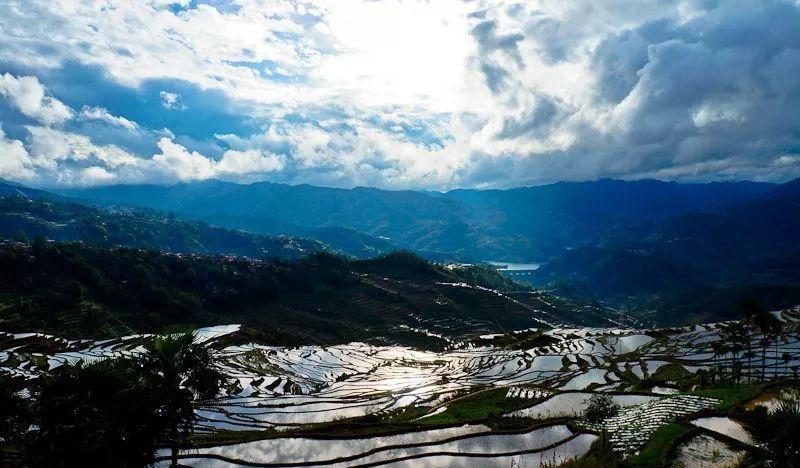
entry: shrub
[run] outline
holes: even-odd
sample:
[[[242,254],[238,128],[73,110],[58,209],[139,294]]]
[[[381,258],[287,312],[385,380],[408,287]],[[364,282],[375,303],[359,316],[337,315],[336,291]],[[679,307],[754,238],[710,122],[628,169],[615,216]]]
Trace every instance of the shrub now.
[[[591,423],[600,423],[609,418],[618,414],[619,410],[619,406],[610,395],[604,394],[594,394],[589,400],[584,411],[584,416],[587,421]]]

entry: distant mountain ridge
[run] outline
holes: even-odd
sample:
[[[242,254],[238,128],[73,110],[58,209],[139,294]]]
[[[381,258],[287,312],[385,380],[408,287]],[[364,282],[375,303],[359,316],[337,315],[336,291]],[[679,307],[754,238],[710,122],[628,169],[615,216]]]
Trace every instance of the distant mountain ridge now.
[[[141,232],[147,242],[107,241],[103,243],[153,247],[175,251],[198,245],[189,251],[251,254],[229,248],[239,242],[228,236],[222,245],[198,233],[228,233],[235,238],[263,244],[256,252],[276,252],[274,239],[312,238],[309,244],[349,254],[357,258],[372,258],[404,247],[437,262],[460,261],[468,264],[488,260],[515,262],[541,259],[542,268],[521,278],[567,297],[601,301],[653,323],[686,323],[730,318],[738,301],[754,297],[772,308],[800,302],[800,180],[779,184],[745,182],[685,184],[647,180],[634,182],[602,180],[594,182],[564,183],[505,190],[458,190],[442,193],[403,191],[395,192],[369,188],[341,189],[261,183],[245,185],[214,181],[166,186],[119,186],[66,190],[56,194],[0,183],[0,192],[13,195],[0,204],[0,214],[14,222],[4,222],[5,236],[13,234],[14,223],[22,223],[28,233],[47,226],[51,238],[67,240],[88,238],[68,236],[79,226],[90,227],[88,239],[107,229],[96,221],[120,212],[119,219],[110,219],[111,227],[135,221],[136,229],[116,229],[116,233]],[[35,211],[12,204],[17,194],[66,208]],[[303,248],[276,253],[290,258],[315,249]],[[106,208],[86,207],[70,201]],[[181,235],[168,234],[176,227]]]
[[[648,180],[629,182],[614,180],[601,180],[594,182],[557,183],[549,185],[502,190],[456,190],[439,194],[411,191],[389,191],[370,188],[338,189],[303,185],[293,186],[263,182],[246,185],[217,181],[187,183],[170,186],[126,185],[64,190],[58,193],[96,203],[143,206],[176,213],[184,217],[201,220],[216,225],[268,234],[301,234],[319,228],[344,228],[389,242],[393,246],[455,259],[518,261],[540,260],[561,254],[566,249],[590,242],[602,232],[621,223],[634,223],[673,215],[710,210],[764,197],[777,188],[772,184],[746,182],[686,184]]]
[[[323,251],[329,248],[319,241],[287,236],[269,236],[210,226],[202,222],[182,220],[170,215],[150,209],[140,208],[107,210],[70,202],[66,199],[46,192],[0,183],[0,238],[26,240],[42,237],[58,241],[79,241],[97,244],[161,250],[180,253],[226,254],[263,258],[274,256],[285,258],[298,258],[313,252]]]
[[[588,296],[664,311],[668,310],[677,323],[686,322],[685,314],[693,314],[697,320],[731,318],[737,301],[754,297],[776,309],[800,300],[800,211],[800,183],[793,181],[778,187],[762,198],[705,212],[683,214],[617,227],[604,233],[593,242],[557,256],[533,273],[532,280],[539,285],[554,284],[564,292],[584,297]]]

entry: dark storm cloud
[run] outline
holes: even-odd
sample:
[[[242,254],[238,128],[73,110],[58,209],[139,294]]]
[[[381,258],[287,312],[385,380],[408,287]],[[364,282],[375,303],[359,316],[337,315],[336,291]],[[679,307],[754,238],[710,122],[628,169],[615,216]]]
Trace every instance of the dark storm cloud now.
[[[572,108],[539,93],[527,108],[516,111],[514,117],[504,117],[496,137],[520,142],[544,140],[551,131],[566,130],[574,137],[569,149],[556,149],[520,158],[509,155],[482,161],[471,180],[483,183],[486,175],[504,171],[525,175],[528,182],[603,177],[656,177],[699,180],[738,178],[781,180],[800,176],[800,5],[789,1],[758,1],[694,3],[703,9],[691,18],[659,18],[601,36],[590,54],[588,71],[594,87],[590,100]],[[535,31],[539,50],[547,44],[542,57],[552,61],[567,60],[580,49],[586,31],[567,27],[569,20],[534,16],[525,35]],[[572,13],[580,17],[582,10],[587,15],[596,5]],[[498,27],[484,26],[487,38]]]
[[[557,118],[564,115],[564,106],[546,97],[541,97],[533,108],[523,114],[521,118],[515,118],[509,117],[503,120],[502,130],[497,134],[498,138],[515,138],[527,134],[537,133],[542,134],[550,129]]]
[[[497,22],[493,20],[485,20],[473,27],[471,34],[477,41],[481,55],[488,55],[495,51],[499,51],[503,52],[513,59],[521,68],[524,64],[517,44],[524,39],[523,35],[518,33],[510,34],[499,34],[497,31]]]

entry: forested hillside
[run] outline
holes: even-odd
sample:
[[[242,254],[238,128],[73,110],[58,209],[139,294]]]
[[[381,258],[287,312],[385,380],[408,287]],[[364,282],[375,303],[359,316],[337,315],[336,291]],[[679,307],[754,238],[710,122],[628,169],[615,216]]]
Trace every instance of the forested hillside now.
[[[733,318],[735,304],[746,298],[757,298],[772,308],[786,307],[800,301],[800,206],[800,198],[788,184],[769,198],[703,213],[685,214],[647,222],[622,226],[607,232],[591,244],[568,251],[546,263],[533,274],[534,284],[554,286],[563,293],[599,298],[617,304],[626,304],[643,312],[654,311],[662,323],[677,323]]]
[[[618,224],[650,220],[678,214],[709,210],[759,198],[775,189],[775,185],[746,182],[703,184],[679,184],[652,180],[634,181],[600,180],[594,182],[562,183],[505,190],[457,190],[446,192],[391,191],[360,187],[341,189],[301,185],[295,186],[262,182],[246,185],[215,181],[178,184],[170,186],[142,185],[122,185],[62,191],[61,193],[108,205],[128,205],[149,207],[174,212],[184,217],[223,226],[270,234],[283,233],[304,235],[310,229],[322,227],[342,227],[387,240],[397,247],[424,253],[427,258],[445,253],[459,259],[514,261],[542,260],[561,253],[567,248],[590,242],[602,232]]]
[[[269,236],[215,227],[199,222],[182,220],[170,215],[150,209],[126,209],[104,210],[59,200],[48,200],[40,198],[29,198],[19,195],[0,196],[0,238],[31,239],[40,236],[61,241],[80,241],[110,245],[117,245],[191,253],[218,253],[251,256],[257,258],[275,256],[294,258],[316,251],[324,250],[325,246],[320,242],[287,236]]]
[[[608,323],[599,309],[582,310],[580,306],[526,291],[516,299],[484,289],[519,290],[519,286],[484,267],[442,268],[403,251],[367,261],[351,261],[333,254],[315,253],[302,259],[261,261],[230,257],[173,254],[129,248],[111,248],[71,243],[52,243],[39,240],[30,245],[6,244],[0,254],[0,328],[9,331],[45,331],[75,337],[108,337],[140,332],[154,332],[178,324],[204,325],[242,323],[263,342],[279,344],[326,344],[362,340],[442,348],[450,340],[489,332],[542,326],[542,321]]]

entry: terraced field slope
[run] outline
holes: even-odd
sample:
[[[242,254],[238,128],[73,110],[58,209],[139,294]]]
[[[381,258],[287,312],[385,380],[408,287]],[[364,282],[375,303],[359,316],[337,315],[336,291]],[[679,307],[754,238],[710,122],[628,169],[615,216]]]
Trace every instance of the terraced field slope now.
[[[200,446],[181,452],[183,462],[196,466],[473,466],[479,459],[481,466],[553,466],[587,454],[601,432],[608,434],[611,448],[632,465],[655,466],[670,456],[698,459],[698,444],[711,444],[730,461],[753,446],[746,429],[727,417],[726,409],[760,392],[754,382],[794,377],[800,364],[800,307],[775,313],[783,332],[773,337],[770,347],[760,347],[764,336],[752,328],[747,335],[754,354],[744,359],[739,349],[722,347],[734,322],[661,329],[555,327],[485,336],[475,341],[453,343],[440,353],[401,346],[377,346],[359,342],[330,346],[279,347],[249,342],[238,324],[197,329],[195,340],[213,348],[216,364],[231,383],[213,404],[197,407]],[[36,333],[11,334],[0,334],[0,372],[31,381],[66,362],[88,361],[141,352],[153,335],[138,335],[103,341],[73,341]],[[581,415],[589,397],[606,393],[623,408],[618,415],[596,423],[584,420]],[[724,375],[727,369],[742,369],[734,389],[717,388],[705,381],[711,374]],[[521,350],[503,346],[515,342],[514,336],[535,333],[539,344]],[[473,289],[441,284],[441,288]]]

